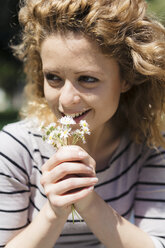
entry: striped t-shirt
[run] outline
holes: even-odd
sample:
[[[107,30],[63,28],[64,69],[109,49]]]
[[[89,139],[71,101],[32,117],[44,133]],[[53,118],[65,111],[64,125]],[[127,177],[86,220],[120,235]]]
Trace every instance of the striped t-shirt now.
[[[138,145],[131,141],[125,133],[122,137],[118,147],[108,163],[105,169],[97,172],[97,176],[99,180],[94,190],[101,196],[104,201],[117,211],[121,215],[129,220],[132,214],[134,214],[134,223],[150,235],[155,244],[155,248],[161,248],[165,247],[165,152],[162,148],[154,149],[147,148],[145,145]],[[47,200],[40,182],[42,165],[55,153],[54,148],[42,140],[41,134],[37,128],[31,126],[29,120],[26,120],[5,126],[0,133],[0,247],[4,247],[6,243],[22,229],[26,227],[36,216]],[[102,248],[104,247],[91,231],[83,220],[81,221],[75,217],[75,224],[72,223],[72,216],[70,215],[59,238],[54,246],[56,248],[72,248],[77,247],[82,248],[88,247]]]

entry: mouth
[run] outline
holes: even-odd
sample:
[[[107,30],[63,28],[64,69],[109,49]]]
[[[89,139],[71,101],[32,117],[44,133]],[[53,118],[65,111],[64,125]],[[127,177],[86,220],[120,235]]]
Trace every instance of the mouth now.
[[[63,117],[64,116],[69,116],[73,118],[76,123],[77,123],[81,120],[85,118],[87,114],[91,111],[91,109],[87,109],[89,110],[86,110],[82,112],[75,113],[71,114],[67,114],[61,113]]]

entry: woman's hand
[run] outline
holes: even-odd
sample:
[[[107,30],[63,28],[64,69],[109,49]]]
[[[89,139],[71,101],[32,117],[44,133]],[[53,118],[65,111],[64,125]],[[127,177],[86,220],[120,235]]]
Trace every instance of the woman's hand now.
[[[45,193],[54,212],[56,216],[68,216],[71,211],[71,205],[74,204],[80,200],[86,198],[90,194],[93,189],[93,187],[98,181],[95,175],[95,162],[93,158],[85,151],[81,147],[77,146],[63,146],[43,165],[42,170],[43,174],[41,179],[41,183],[44,188]]]

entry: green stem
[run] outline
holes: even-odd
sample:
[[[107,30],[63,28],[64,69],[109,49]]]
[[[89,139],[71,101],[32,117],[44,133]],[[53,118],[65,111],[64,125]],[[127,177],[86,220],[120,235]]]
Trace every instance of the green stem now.
[[[79,137],[76,136],[74,137],[73,138],[72,144],[74,145],[78,142],[79,138]]]
[[[71,207],[72,211],[72,215],[73,225],[74,223],[74,213],[80,221],[81,223],[81,219],[74,207],[74,205],[73,203]]]
[[[73,225],[74,223],[74,213],[75,209],[73,203],[71,207],[72,211],[72,215]]]

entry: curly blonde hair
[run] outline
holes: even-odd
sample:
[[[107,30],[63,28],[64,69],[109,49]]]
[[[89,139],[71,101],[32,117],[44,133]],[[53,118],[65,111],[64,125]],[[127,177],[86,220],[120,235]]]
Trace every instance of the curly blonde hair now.
[[[146,140],[147,145],[161,145],[165,146],[161,133],[165,110],[165,29],[161,23],[146,14],[146,2],[142,0],[65,0],[61,1],[57,0],[23,0],[21,4],[19,15],[20,22],[23,28],[22,33],[22,42],[18,45],[14,47],[15,53],[24,63],[27,80],[26,92],[28,101],[23,111],[25,116],[34,115],[52,122],[54,117],[44,97],[43,86],[43,81],[42,64],[40,56],[40,47],[43,40],[53,33],[60,32],[64,34],[69,31],[81,33],[98,44],[102,52],[109,56],[113,56],[119,63],[122,77],[128,82],[131,87],[129,91],[121,95],[119,107],[115,117],[122,125],[130,129],[132,137],[136,142],[140,143]]]

